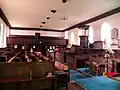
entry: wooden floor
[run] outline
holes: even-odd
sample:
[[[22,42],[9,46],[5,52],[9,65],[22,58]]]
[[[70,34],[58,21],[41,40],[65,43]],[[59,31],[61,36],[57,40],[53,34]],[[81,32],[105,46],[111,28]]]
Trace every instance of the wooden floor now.
[[[120,76],[115,76],[117,77],[112,77],[112,79],[119,81],[120,81]]]
[[[85,89],[78,85],[79,84],[73,83],[69,83],[68,86],[68,90],[85,90]],[[66,90],[65,86],[64,88],[59,89],[61,90]]]

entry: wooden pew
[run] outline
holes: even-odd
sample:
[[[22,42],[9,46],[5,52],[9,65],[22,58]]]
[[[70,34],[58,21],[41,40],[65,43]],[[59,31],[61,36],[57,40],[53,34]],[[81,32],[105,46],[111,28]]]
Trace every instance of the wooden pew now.
[[[14,55],[16,56],[14,56],[8,60],[8,63],[12,62],[12,60],[16,58],[20,53],[21,52],[19,52]]]
[[[65,86],[67,90],[68,86],[68,83],[70,79],[69,78],[69,67],[66,65],[62,64],[62,63],[57,61],[54,59],[51,60],[50,58],[43,56],[38,54],[38,56],[41,60],[42,57],[43,61],[47,61],[48,63],[48,61],[52,63],[54,65],[55,71],[54,73],[56,76],[57,90],[58,90],[59,87]]]
[[[23,62],[5,63],[0,63],[0,88],[3,90],[15,90],[19,89],[24,90],[31,90],[46,89],[50,89],[54,90],[55,88],[55,84],[56,78],[53,76],[48,76],[48,73],[54,73],[55,68],[54,67],[53,63],[52,63],[48,61],[44,61],[40,62],[26,63]]]
[[[39,62],[35,62],[31,63],[32,77],[32,78],[36,78],[45,77],[49,74],[47,73],[54,73],[55,72],[55,68],[53,63],[49,61],[43,61]]]
[[[7,62],[7,56],[0,56],[0,62]]]
[[[21,62],[17,63],[13,62],[15,63],[0,63],[0,79],[14,78],[27,79],[29,79],[30,76],[29,75],[30,68],[28,63],[25,63]]]
[[[89,59],[89,54],[75,53],[67,52],[65,53],[66,57],[66,62],[68,66],[72,69],[76,70],[77,68],[81,68],[85,67],[85,61],[88,61]]]
[[[55,84],[56,78],[57,77],[52,76],[54,75],[55,70],[53,63],[52,63],[48,61],[43,61],[41,62],[32,62],[30,65],[31,69],[30,73],[31,71],[31,81],[30,82],[28,81],[29,82],[24,82],[22,85],[22,90],[34,90],[45,89],[49,89],[54,90],[55,88],[55,86],[56,82]],[[53,75],[49,76],[48,74],[51,73],[53,74]]]
[[[55,65],[57,78],[57,89],[59,89],[59,88],[64,86],[65,88],[66,86],[66,90],[68,89],[68,82],[70,81],[70,77],[69,68],[68,66],[61,63],[57,61],[55,61]]]
[[[17,90],[18,86],[18,84],[20,81],[29,80],[30,75],[29,72],[30,71],[29,64],[27,63],[0,63],[0,89],[3,90]]]
[[[12,49],[7,48],[3,48],[1,49],[0,47],[0,62],[6,62],[16,54],[16,52]]]

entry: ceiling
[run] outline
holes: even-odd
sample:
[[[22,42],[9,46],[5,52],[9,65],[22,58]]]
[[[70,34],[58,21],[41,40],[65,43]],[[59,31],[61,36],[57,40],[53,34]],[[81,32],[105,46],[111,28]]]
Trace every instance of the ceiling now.
[[[67,3],[62,4],[62,0],[0,0],[0,6],[2,9],[5,15],[10,23],[12,27],[18,27],[35,28],[40,28],[40,25],[42,25],[42,28],[60,30],[62,30],[76,24],[94,17],[116,8],[119,7],[120,7],[120,0],[67,0]],[[67,17],[67,20],[61,20],[64,16]],[[52,13],[51,10],[54,9],[56,10],[56,13]],[[48,21],[46,17],[50,17],[50,19]],[[47,22],[44,24],[42,24],[42,22]]]

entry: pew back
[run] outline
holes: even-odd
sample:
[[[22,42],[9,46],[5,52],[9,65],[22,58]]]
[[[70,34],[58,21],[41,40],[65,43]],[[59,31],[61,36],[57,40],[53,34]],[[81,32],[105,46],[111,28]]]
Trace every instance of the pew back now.
[[[17,78],[26,79],[24,78],[29,79],[29,74],[30,68],[28,63],[18,62],[19,63],[13,62],[15,63],[0,63],[0,79],[3,78],[1,79],[6,78]]]
[[[32,74],[32,78],[38,78],[47,76],[49,72],[50,73],[51,72],[52,74],[55,70],[54,63],[53,63],[49,61],[43,61],[41,62],[33,62],[31,65]]]
[[[56,69],[62,71],[70,69],[69,68],[69,67],[57,61],[55,61],[55,67]]]
[[[5,56],[0,56],[0,62],[6,62],[7,61],[7,57]]]

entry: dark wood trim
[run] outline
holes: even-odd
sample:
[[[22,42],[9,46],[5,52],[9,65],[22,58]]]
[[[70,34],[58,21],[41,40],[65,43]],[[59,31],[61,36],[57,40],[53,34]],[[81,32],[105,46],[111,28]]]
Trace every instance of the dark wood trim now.
[[[115,46],[119,44],[113,44],[115,43],[112,44],[110,44]]]
[[[11,44],[22,45],[26,44],[31,45],[38,45],[39,47],[40,42],[44,43],[46,45],[60,46],[66,46],[68,43],[68,39],[65,39],[61,37],[47,37],[49,36],[45,37],[47,36],[42,36],[36,37],[35,35],[33,36],[26,36],[28,35],[24,36],[19,36],[21,35],[17,36],[13,36],[15,35],[7,37],[7,44]]]
[[[12,27],[9,29],[20,30],[29,30],[42,31],[46,31],[59,32],[63,32],[63,30],[59,30],[51,29],[39,28],[32,28],[20,27]]]
[[[35,35],[9,35],[9,37],[10,37],[14,38],[12,37],[19,38],[21,37],[22,38],[26,37],[24,38],[35,38]],[[59,39],[64,39],[64,37],[57,37],[45,36],[40,36],[40,38],[44,38],[47,39],[52,38],[50,39],[59,40],[57,39],[61,40]]]
[[[11,25],[5,15],[1,8],[0,9],[0,16],[1,18],[8,27],[11,28]]]
[[[80,26],[82,26],[86,24],[88,24],[95,21],[99,20],[112,15],[115,14],[119,13],[120,11],[120,7],[119,7],[117,8],[116,8],[112,10],[109,11],[97,16],[87,20],[74,25],[63,30],[64,31],[68,31],[72,29],[76,28]]]

